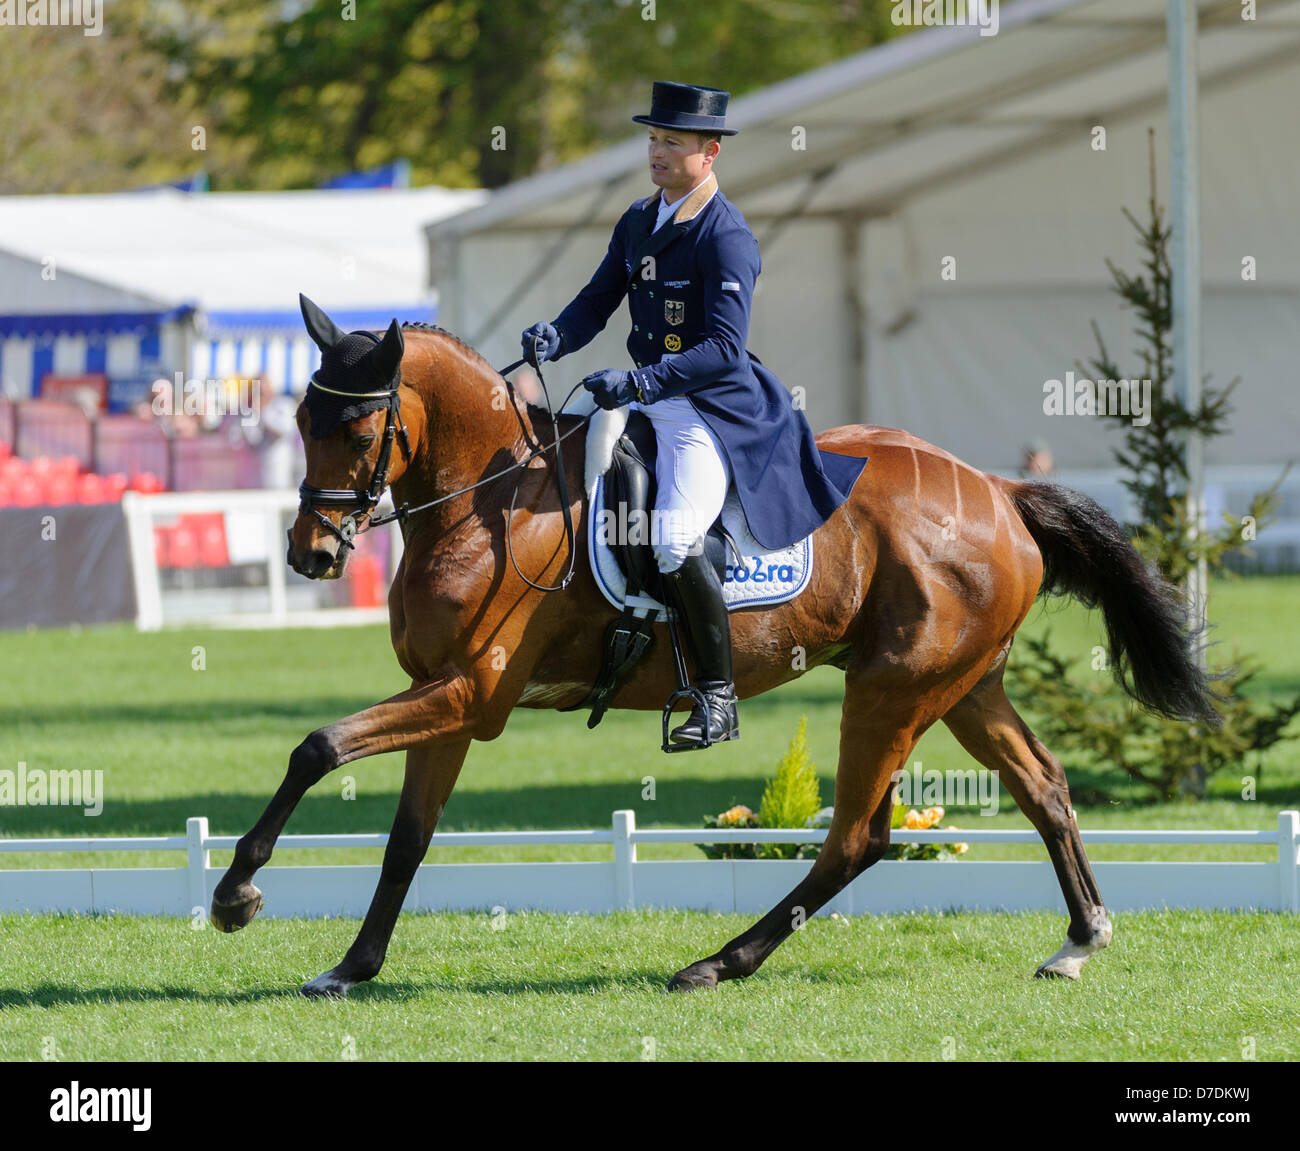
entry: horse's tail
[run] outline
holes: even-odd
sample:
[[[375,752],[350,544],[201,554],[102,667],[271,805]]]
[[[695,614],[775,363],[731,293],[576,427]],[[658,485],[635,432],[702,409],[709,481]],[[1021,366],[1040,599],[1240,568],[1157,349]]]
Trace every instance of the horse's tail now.
[[[1124,690],[1149,709],[1170,718],[1219,724],[1214,692],[1192,646],[1200,637],[1189,629],[1181,591],[1148,568],[1121,525],[1090,497],[1060,485],[1029,482],[1007,485],[1008,496],[1042,554],[1044,570],[1040,593],[1071,595],[1090,607],[1101,607],[1105,621],[1111,665]]]

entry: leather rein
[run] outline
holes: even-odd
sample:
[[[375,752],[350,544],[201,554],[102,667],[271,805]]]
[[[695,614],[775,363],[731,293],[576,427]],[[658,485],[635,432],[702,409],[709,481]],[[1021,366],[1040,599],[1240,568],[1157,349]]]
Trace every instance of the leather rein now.
[[[534,368],[543,392],[555,437],[551,444],[538,443],[526,457],[482,480],[414,507],[404,504],[379,517],[372,514],[388,484],[388,473],[394,441],[399,440],[405,461],[410,462],[412,454],[407,430],[400,413],[400,368],[389,389],[367,393],[343,393],[320,384],[314,376],[308,385],[326,393],[358,399],[387,398],[385,425],[379,456],[367,488],[325,489],[303,482],[299,487],[299,515],[311,514],[349,550],[355,549],[354,538],[374,528],[397,521],[404,528],[409,517],[479,488],[512,473],[518,473],[507,519],[507,547],[515,572],[531,587],[545,592],[563,590],[573,579],[576,562],[576,543],[566,476],[560,454],[560,442],[586,426],[590,416],[583,416],[575,427],[561,435],[538,359],[540,340],[535,340],[532,354],[499,371],[506,384],[526,444],[534,444],[517,406],[515,388],[507,375],[527,363]],[[569,553],[568,569],[560,584],[549,586],[536,583],[521,571],[513,553],[512,535],[513,516],[523,471],[532,460],[552,449],[555,453],[555,476]],[[337,525],[320,511],[318,507],[346,507],[356,509],[345,514]],[[562,409],[581,386],[579,382],[566,397]]]

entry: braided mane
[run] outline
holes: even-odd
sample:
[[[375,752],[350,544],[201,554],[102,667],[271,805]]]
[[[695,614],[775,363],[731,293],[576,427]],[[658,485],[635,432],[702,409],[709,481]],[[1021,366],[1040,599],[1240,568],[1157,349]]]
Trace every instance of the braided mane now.
[[[417,321],[403,321],[400,326],[403,331],[413,330],[430,332],[447,338],[488,366],[492,367],[480,353],[465,341],[453,333],[431,322]]]

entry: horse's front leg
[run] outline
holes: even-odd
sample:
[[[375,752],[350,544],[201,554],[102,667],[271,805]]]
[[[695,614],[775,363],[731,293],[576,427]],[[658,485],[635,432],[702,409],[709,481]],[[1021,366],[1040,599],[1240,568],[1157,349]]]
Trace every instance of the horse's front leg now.
[[[429,843],[458,777],[471,740],[460,738],[408,750],[403,790],[385,854],[380,880],[358,937],[339,964],[302,987],[304,996],[344,997],[354,984],[373,978],[381,969],[395,924],[411,882],[428,849]]]
[[[238,842],[231,865],[214,890],[210,916],[214,925],[227,933],[245,927],[262,907],[262,893],[251,881],[256,872],[269,861],[279,835],[305,792],[331,771],[351,761],[374,754],[432,744],[444,738],[467,739],[473,736],[468,681],[457,671],[449,671],[447,675],[412,688],[338,722],[313,732],[291,754],[285,779],[253,828]]]

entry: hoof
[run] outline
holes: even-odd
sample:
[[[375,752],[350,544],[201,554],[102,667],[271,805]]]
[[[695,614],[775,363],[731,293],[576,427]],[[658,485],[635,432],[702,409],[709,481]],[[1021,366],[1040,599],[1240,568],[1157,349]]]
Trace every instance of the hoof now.
[[[227,933],[236,931],[246,926],[263,907],[262,892],[254,885],[250,883],[245,886],[249,893],[246,897],[227,903],[219,902],[215,896],[211,905],[210,916],[211,923],[220,930]]]
[[[671,992],[683,992],[701,989],[711,989],[717,986],[717,977],[713,970],[704,964],[697,963],[676,973],[668,983],[667,990]]]
[[[1081,968],[1088,959],[1108,945],[1112,937],[1112,930],[1108,917],[1095,932],[1090,940],[1084,944],[1078,944],[1068,938],[1062,948],[1039,967],[1035,973],[1035,978],[1059,978],[1073,980],[1079,980]]]
[[[1080,978],[1079,971],[1082,960],[1076,966],[1068,967],[1059,961],[1055,963],[1045,963],[1036,970],[1034,978],[1047,979],[1067,979],[1076,981]]]
[[[303,996],[314,999],[346,999],[349,989],[354,985],[354,981],[347,980],[337,975],[333,969],[324,973],[301,987],[300,991]]]

